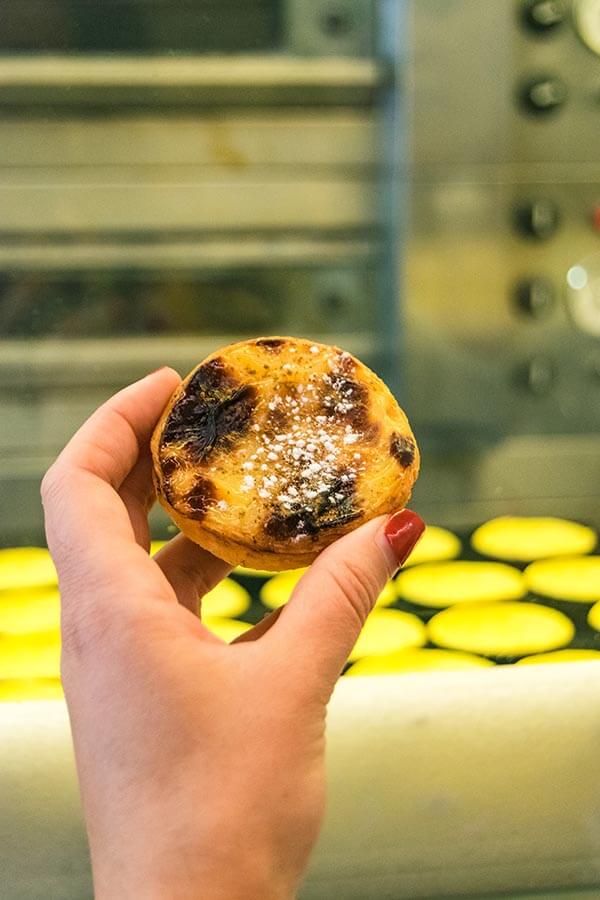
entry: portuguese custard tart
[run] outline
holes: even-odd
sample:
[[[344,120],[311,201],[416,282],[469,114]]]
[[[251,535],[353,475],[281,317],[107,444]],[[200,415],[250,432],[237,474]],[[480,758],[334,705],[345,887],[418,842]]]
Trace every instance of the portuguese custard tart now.
[[[294,338],[270,337],[240,342],[213,353],[187,376],[171,398],[155,430],[151,443],[156,491],[159,501],[184,535],[229,563],[274,571],[307,566],[330,543],[367,520],[405,507],[418,473],[420,454],[406,417],[384,383],[364,365],[341,349]]]

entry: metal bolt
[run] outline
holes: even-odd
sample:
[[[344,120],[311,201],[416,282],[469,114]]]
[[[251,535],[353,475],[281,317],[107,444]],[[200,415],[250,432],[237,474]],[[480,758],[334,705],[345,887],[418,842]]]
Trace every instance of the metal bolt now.
[[[342,36],[350,31],[352,26],[352,22],[350,17],[347,12],[339,11],[334,11],[326,14],[322,17],[322,28],[325,33],[332,37],[338,37]]]

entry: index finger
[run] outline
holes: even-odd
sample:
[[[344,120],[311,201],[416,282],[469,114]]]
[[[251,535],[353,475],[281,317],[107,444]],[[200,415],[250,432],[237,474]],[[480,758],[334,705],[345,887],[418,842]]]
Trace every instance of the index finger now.
[[[163,368],[122,390],[107,401],[88,419],[66,446],[43,480],[42,489],[48,544],[59,569],[67,554],[82,561],[100,558],[111,561],[112,567],[126,565],[127,554],[141,551],[136,543],[133,528],[124,503],[117,492],[138,458],[141,448],[146,445],[161,413],[180,380],[175,370]]]

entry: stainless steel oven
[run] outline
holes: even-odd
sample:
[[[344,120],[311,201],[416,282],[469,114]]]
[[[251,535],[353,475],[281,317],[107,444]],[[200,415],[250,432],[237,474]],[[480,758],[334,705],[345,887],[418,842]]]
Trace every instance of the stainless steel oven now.
[[[37,485],[44,468],[81,419],[108,391],[165,361],[185,370],[213,348],[234,338],[259,333],[307,333],[344,344],[389,373],[395,365],[394,304],[388,301],[392,267],[380,265],[390,229],[385,226],[381,149],[387,140],[382,124],[382,103],[394,104],[395,47],[382,48],[376,3],[347,0],[323,3],[273,0],[167,3],[160,0],[109,0],[101,5],[64,1],[6,0],[0,46],[0,403],[7,426],[0,438],[0,487],[3,496],[2,539],[9,543],[42,539]]]

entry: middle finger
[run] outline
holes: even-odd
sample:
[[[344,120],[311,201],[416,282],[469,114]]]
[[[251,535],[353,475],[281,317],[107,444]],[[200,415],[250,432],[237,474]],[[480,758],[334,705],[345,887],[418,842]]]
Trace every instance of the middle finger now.
[[[148,514],[155,500],[155,493],[152,475],[152,461],[149,448],[144,448],[133,468],[123,483],[118,493],[126,508],[134,533],[136,542],[148,552],[150,545],[150,534],[148,522]]]
[[[219,559],[187,538],[183,534],[179,534],[165,545],[153,558],[173,588],[180,604],[184,606],[197,615],[198,614],[201,597],[209,591],[233,570],[231,565]]]

